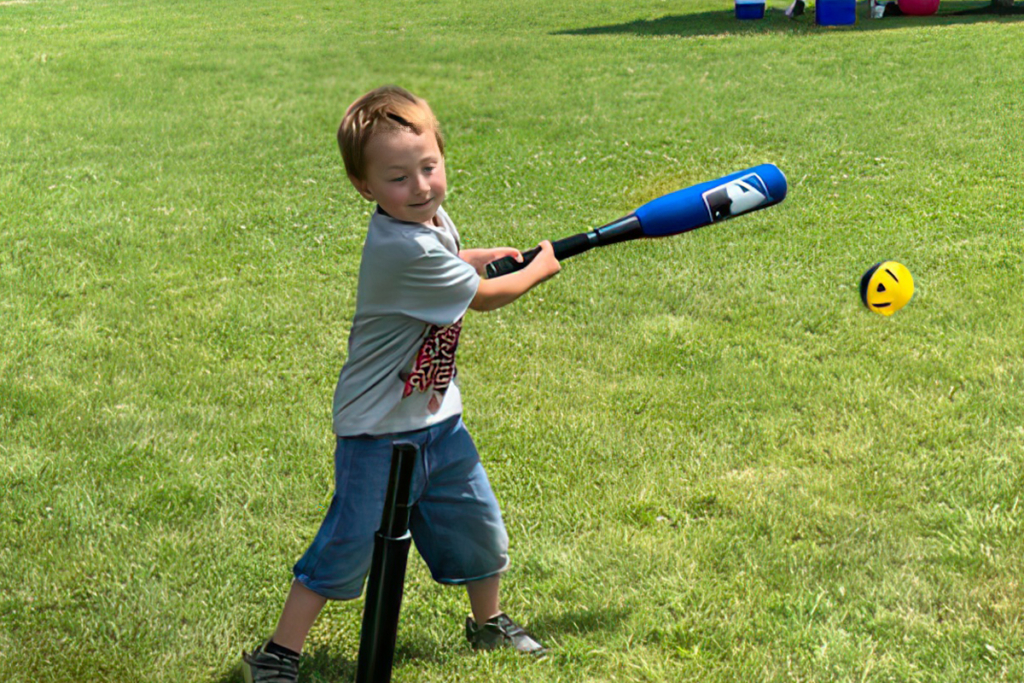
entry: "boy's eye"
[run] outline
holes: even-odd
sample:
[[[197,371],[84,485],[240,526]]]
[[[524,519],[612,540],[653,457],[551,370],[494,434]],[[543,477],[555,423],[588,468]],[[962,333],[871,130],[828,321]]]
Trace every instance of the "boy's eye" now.
[[[401,177],[396,177],[392,179],[392,182],[402,182],[408,178],[405,176],[399,176]]]

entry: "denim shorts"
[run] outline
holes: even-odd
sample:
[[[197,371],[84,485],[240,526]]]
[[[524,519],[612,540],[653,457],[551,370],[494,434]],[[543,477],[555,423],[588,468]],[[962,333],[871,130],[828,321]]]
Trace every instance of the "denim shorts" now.
[[[338,437],[335,458],[335,491],[325,518],[311,545],[292,570],[297,580],[311,591],[330,599],[345,600],[359,597],[371,563],[376,530],[380,527],[391,462],[392,443],[397,440],[410,441],[420,446],[409,497],[413,503],[409,529],[417,549],[438,583],[462,584],[500,574],[508,568],[508,539],[498,505],[472,439],[458,415],[429,428],[381,437]]]

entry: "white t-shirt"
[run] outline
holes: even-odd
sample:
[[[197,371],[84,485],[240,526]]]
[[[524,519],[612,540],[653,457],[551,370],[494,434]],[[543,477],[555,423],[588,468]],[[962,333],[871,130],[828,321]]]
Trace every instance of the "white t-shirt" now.
[[[348,344],[349,352],[335,391],[333,410],[335,433],[339,436],[374,435],[409,431],[430,426],[462,412],[461,398],[455,379],[455,354],[464,315],[477,292],[480,278],[474,268],[458,257],[459,239],[456,228],[442,207],[436,215],[440,226],[406,223],[384,214],[378,209],[371,218],[360,265],[356,309]]]

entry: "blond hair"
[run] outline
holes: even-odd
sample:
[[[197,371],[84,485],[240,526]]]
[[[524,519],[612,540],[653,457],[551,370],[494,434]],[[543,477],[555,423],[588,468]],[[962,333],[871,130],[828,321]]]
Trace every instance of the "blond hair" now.
[[[354,102],[346,111],[338,130],[338,142],[347,173],[358,180],[365,180],[367,163],[365,149],[370,140],[381,134],[393,134],[406,129],[419,136],[431,130],[435,136],[440,152],[444,156],[444,143],[438,122],[426,101],[397,86],[388,85],[377,88],[365,94]]]

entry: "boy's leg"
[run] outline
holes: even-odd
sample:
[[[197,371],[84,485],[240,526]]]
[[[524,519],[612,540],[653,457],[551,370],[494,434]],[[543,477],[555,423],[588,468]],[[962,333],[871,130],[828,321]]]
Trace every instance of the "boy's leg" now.
[[[460,419],[442,424],[432,430],[423,450],[426,470],[430,473],[426,487],[418,499],[409,525],[417,547],[436,580],[442,583],[466,585],[474,616],[466,619],[466,636],[475,649],[511,648],[520,652],[543,655],[544,647],[499,609],[500,574],[508,567],[508,541],[500,510],[472,440]]]
[[[310,590],[297,581],[293,581],[274,635],[267,641],[252,651],[242,653],[242,670],[245,683],[295,683],[298,679],[298,667],[301,651],[309,631],[326,602],[326,598]]]
[[[500,613],[499,604],[500,575],[496,575],[484,579],[467,583],[466,587],[475,621],[479,624],[483,624]]]
[[[346,600],[358,597],[371,562],[375,533],[379,525],[383,508],[392,445],[387,439],[339,439],[335,456],[335,493],[319,530],[310,547],[293,568],[295,576],[274,634],[270,639],[250,653],[243,652],[243,673],[247,683],[285,683],[297,680],[299,656],[309,632],[328,599]]]
[[[508,567],[508,539],[499,507],[471,437],[459,418],[432,427],[422,450],[427,477],[424,488],[418,494],[410,519],[410,530],[416,546],[436,581],[447,584],[466,585],[474,614],[485,619],[498,613],[499,577]]]
[[[310,590],[297,581],[293,581],[276,629],[271,640],[276,644],[298,653],[302,651],[306,637],[326,602],[326,598]]]

